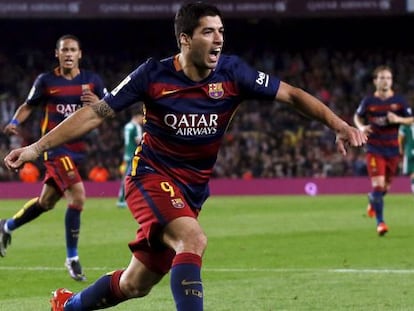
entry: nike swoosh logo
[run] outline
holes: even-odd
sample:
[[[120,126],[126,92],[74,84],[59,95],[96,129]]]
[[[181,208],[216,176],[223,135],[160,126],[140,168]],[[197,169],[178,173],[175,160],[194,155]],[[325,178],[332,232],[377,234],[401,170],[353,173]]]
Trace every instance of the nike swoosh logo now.
[[[54,94],[59,92],[59,90],[57,89],[51,89],[50,92],[50,94]]]
[[[203,283],[200,281],[188,281],[184,279],[183,281],[182,279],[181,285],[185,286],[190,285],[194,285],[196,284],[200,285]]]
[[[177,92],[181,90],[180,89],[176,89],[170,90],[163,89],[161,92],[161,95],[164,95],[162,96],[172,94]]]

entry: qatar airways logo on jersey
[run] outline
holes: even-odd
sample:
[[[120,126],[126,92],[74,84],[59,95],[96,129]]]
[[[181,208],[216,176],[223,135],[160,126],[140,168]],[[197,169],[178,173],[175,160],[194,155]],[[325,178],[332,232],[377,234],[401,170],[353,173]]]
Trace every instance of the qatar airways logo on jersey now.
[[[65,118],[72,114],[73,113],[78,109],[82,107],[82,105],[78,104],[59,104],[57,105],[56,106],[56,111],[63,115]]]
[[[212,135],[217,132],[218,120],[218,114],[184,114],[180,115],[172,114],[166,114],[164,117],[164,123],[169,127],[176,131],[176,135],[185,136],[199,136]]]
[[[381,116],[379,117],[373,117],[371,121],[374,124],[380,126],[384,126],[388,124],[388,120],[386,116]]]

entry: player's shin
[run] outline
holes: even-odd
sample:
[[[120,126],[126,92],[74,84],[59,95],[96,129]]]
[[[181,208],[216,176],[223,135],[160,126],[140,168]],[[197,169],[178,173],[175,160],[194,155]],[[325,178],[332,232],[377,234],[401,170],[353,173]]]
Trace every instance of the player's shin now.
[[[46,211],[45,209],[41,207],[38,201],[39,197],[37,197],[30,200],[24,204],[23,208],[18,211],[12,218],[7,221],[7,225],[9,230],[12,231],[29,222],[33,220]]]
[[[65,306],[65,311],[86,310],[93,310],[109,308],[127,300],[126,296],[121,293],[119,286],[119,280],[124,270],[118,270],[110,274],[105,275],[100,278],[93,284],[83,290],[70,299]]]
[[[177,311],[203,311],[203,288],[201,278],[201,257],[195,254],[189,253],[182,253],[175,256],[173,263],[172,265],[170,285],[176,305]]]

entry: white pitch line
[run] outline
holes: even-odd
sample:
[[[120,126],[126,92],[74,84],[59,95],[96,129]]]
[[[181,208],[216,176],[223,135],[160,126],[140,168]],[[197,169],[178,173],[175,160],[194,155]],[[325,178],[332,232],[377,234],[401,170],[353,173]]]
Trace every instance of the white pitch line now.
[[[380,273],[387,274],[414,274],[414,270],[404,269],[307,269],[303,268],[303,269],[297,268],[299,269],[291,268],[292,269],[286,268],[287,269],[281,268],[270,269],[263,268],[237,269],[231,268],[232,269],[222,268],[206,268],[202,271],[215,272],[274,272],[278,273],[291,272],[315,272],[338,273],[361,273],[382,274]]]
[[[66,268],[52,267],[39,266],[35,267],[30,267],[24,266],[26,267],[4,266],[0,266],[0,270],[9,270],[13,271],[14,270],[19,271],[17,270],[32,271],[57,271],[66,270]],[[107,269],[103,267],[101,268],[96,267],[92,268],[85,268],[84,266],[85,271],[86,269],[91,270],[104,270]],[[111,268],[106,268],[109,269]]]
[[[249,272],[263,272],[286,273],[288,272],[293,273],[297,272],[298,273],[308,272],[313,273],[333,273],[368,274],[414,274],[414,269],[312,269],[278,268],[208,268],[204,268],[203,271],[208,272],[226,272],[230,273]],[[19,271],[63,271],[67,269],[63,267],[34,266],[36,267],[12,266],[0,266],[0,270]],[[111,271],[115,269],[115,267],[82,267],[86,270],[107,271]]]
[[[332,272],[343,273],[369,273],[374,274],[376,273],[381,274],[387,274],[385,273],[394,274],[410,274],[414,273],[414,270],[406,269],[358,269],[333,269]]]

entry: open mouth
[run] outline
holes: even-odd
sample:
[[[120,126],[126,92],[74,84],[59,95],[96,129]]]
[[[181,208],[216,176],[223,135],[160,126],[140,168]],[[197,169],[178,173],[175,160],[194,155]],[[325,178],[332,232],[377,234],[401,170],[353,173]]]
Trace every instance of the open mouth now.
[[[221,48],[219,47],[217,48],[216,48],[210,51],[209,55],[211,60],[213,61],[217,61],[218,59],[218,57],[221,51]]]

